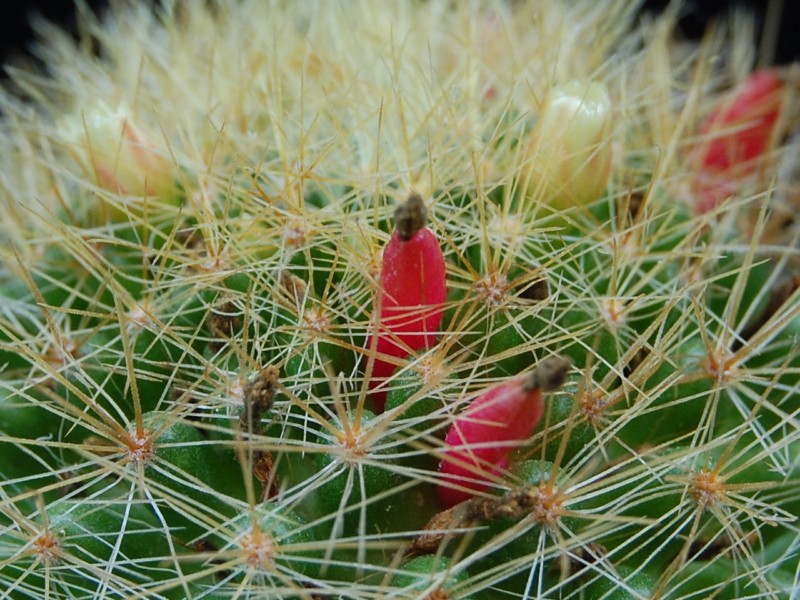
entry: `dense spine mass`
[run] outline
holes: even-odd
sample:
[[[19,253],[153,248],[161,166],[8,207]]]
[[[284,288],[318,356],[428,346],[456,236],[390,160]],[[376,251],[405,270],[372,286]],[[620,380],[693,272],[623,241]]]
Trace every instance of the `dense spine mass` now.
[[[800,273],[798,259],[798,89],[792,69],[755,70],[745,18],[719,23],[697,47],[675,39],[676,9],[650,22],[637,19],[628,0],[477,2],[160,2],[120,1],[100,21],[80,11],[78,41],[43,23],[37,54],[47,69],[9,68],[0,99],[0,597],[14,599],[445,599],[682,600],[758,598],[784,600],[799,597],[800,431]]]

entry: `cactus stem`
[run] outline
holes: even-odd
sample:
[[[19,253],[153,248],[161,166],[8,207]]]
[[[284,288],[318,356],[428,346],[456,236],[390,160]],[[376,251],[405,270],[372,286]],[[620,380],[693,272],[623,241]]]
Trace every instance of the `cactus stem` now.
[[[639,3],[625,0],[360,2],[161,2],[113,1],[101,19],[80,10],[77,38],[42,23],[36,64],[16,63],[0,93],[0,146],[6,163],[0,183],[0,492],[0,589],[15,597],[302,598],[669,598],[786,597],[797,587],[800,324],[798,128],[798,90],[792,68],[747,76],[757,21],[743,16],[716,25],[698,45],[674,37],[684,0],[658,18],[640,20]],[[403,553],[409,548],[424,560],[410,566]]]

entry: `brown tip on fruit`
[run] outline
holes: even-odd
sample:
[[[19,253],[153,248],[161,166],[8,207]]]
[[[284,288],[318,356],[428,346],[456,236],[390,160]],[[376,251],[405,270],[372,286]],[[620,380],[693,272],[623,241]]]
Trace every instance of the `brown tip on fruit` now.
[[[427,211],[422,198],[418,193],[412,192],[404,203],[397,207],[394,214],[395,226],[401,240],[406,241],[410,239],[418,231],[425,227],[427,219]]]
[[[523,385],[523,389],[530,391],[539,390],[543,392],[548,392],[557,390],[562,386],[571,367],[571,360],[566,357],[552,357],[542,361],[527,377]]]

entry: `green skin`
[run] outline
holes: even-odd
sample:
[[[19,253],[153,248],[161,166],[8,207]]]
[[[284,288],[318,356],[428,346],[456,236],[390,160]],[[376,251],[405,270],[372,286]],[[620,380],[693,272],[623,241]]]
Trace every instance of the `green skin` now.
[[[536,435],[540,435],[547,428],[548,434],[546,439],[542,438],[543,450],[543,458],[551,462],[555,461],[561,449],[562,444],[566,445],[563,452],[562,464],[568,464],[576,456],[590,448],[595,436],[593,426],[588,422],[580,409],[573,413],[574,396],[570,394],[556,394],[545,398],[545,414],[536,429]],[[536,456],[540,455],[537,451]]]
[[[403,410],[399,412],[398,418],[413,420],[428,416],[443,407],[442,401],[419,393],[424,389],[425,384],[420,374],[413,370],[408,370],[401,375],[397,376],[396,382],[387,393],[386,406],[387,411],[403,406]]]
[[[486,376],[499,378],[516,375],[531,368],[537,360],[531,352],[519,352],[529,341],[536,338],[546,327],[546,322],[537,312],[535,307],[522,305],[518,307],[503,306],[498,308],[489,306],[471,290],[469,294],[473,296],[473,302],[477,305],[477,309],[471,316],[465,333],[459,335],[459,348],[468,348],[471,356],[485,356],[488,369]],[[443,321],[444,330],[448,329],[450,321],[465,312],[456,313],[454,308],[446,309]],[[463,300],[464,293],[459,289],[449,294],[448,301]],[[465,309],[461,306],[460,311],[471,312],[471,308]]]
[[[432,471],[436,469],[439,461],[437,457],[420,451],[419,444],[430,435],[442,439],[447,429],[447,423],[445,417],[445,405],[442,400],[424,393],[425,385],[419,373],[413,370],[408,370],[397,377],[396,384],[387,392],[385,411],[398,411],[394,422],[398,424],[405,422],[409,425],[398,435],[403,436],[406,431],[410,442],[397,449],[401,452],[407,452],[409,456],[397,459],[399,463],[417,468],[425,468]]]
[[[785,396],[784,409],[790,412],[795,389],[800,381],[800,314],[796,314],[777,333],[766,349],[762,349],[752,353],[745,362],[745,366],[763,374],[763,376],[772,379],[776,373],[780,373],[776,380],[775,387]],[[765,425],[772,426],[780,424],[780,417],[772,414],[761,415]],[[760,320],[766,320],[774,315],[764,312],[759,315]],[[759,392],[763,390],[763,386],[755,389]]]
[[[441,600],[452,597],[462,600],[469,600],[477,597],[472,595],[463,595],[458,593],[459,585],[468,580],[470,575],[465,571],[449,572],[453,561],[445,557],[438,557],[430,555],[416,557],[401,564],[396,575],[392,578],[391,585],[396,589],[408,589],[407,598],[418,598],[420,592],[427,590],[431,593],[430,586],[431,581],[447,573],[446,577],[439,587],[435,587],[435,591],[442,595]]]
[[[681,376],[677,383],[655,397],[647,406],[642,408],[641,416],[631,420],[620,432],[620,438],[627,444],[633,447],[639,447],[646,444],[655,445],[672,438],[677,434],[687,434],[695,431],[702,421],[708,397],[713,387],[713,381],[702,365],[707,356],[707,352],[701,338],[694,338],[681,346],[675,353],[675,366],[665,362],[647,382],[645,389],[655,391],[660,383],[677,371]]]
[[[499,356],[508,351],[523,347],[528,340],[535,337],[543,327],[541,320],[531,315],[525,316],[523,311],[514,311],[507,309],[494,312],[487,324],[491,331],[485,349],[486,356]],[[516,353],[493,361],[493,375],[500,376],[513,376],[529,369],[535,364],[535,357],[528,351],[523,353]]]
[[[124,514],[124,506],[116,505],[95,504],[81,500],[66,500],[49,505],[47,509],[47,518],[50,531],[55,534],[63,548],[78,559],[101,563],[109,560],[118,541],[120,541],[119,554],[131,560],[149,559],[154,565],[162,556],[168,555],[169,550],[165,540],[158,530],[158,525],[149,511],[141,504],[131,505],[127,521]],[[124,533],[120,535],[124,523]]]
[[[288,309],[282,305],[274,314],[268,317],[275,326],[275,360],[280,361],[282,377],[288,382],[315,380],[309,389],[316,398],[328,398],[331,393],[331,384],[325,366],[335,375],[352,372],[353,367],[353,353],[334,342],[330,341],[330,336],[335,336],[339,325],[336,319],[332,319],[329,329],[319,334],[310,328],[301,315],[303,311],[295,305]],[[308,289],[305,310],[317,309],[317,301]],[[292,273],[298,277],[297,272]],[[299,278],[305,282],[305,278]]]
[[[637,600],[651,597],[655,583],[654,578],[642,571],[636,572],[633,568],[626,566],[619,566],[613,579],[606,576],[597,577],[585,590],[585,600]],[[621,585],[617,581],[623,581],[625,586]]]
[[[117,566],[112,571],[112,576],[128,577],[135,584],[145,584],[149,579],[143,572],[152,572],[169,552],[169,548],[152,515],[142,504],[106,503],[101,500],[81,499],[53,501],[47,504],[46,515],[40,515],[38,519],[43,531],[47,530],[56,542],[53,559],[36,563],[39,557],[30,553],[30,548],[19,548],[20,555],[0,568],[3,577],[17,578],[25,569],[34,569],[18,589],[19,597],[37,597],[36,586],[44,586],[47,579],[51,590],[72,590],[73,595],[92,597],[97,594],[99,582],[85,576],[87,568],[102,569],[114,555]],[[25,589],[29,595],[22,595]]]
[[[257,506],[254,510],[241,511],[231,522],[231,529],[245,535],[252,531],[253,516],[256,518],[261,532],[269,537],[275,548],[273,560],[275,564],[309,577],[319,576],[323,552],[313,546],[319,534],[298,513],[268,502]],[[229,545],[225,544],[221,546],[224,551]]]
[[[688,563],[677,575],[671,593],[666,596],[667,600],[704,600],[712,595],[714,599],[729,600],[736,600],[747,597],[759,597],[762,593],[759,586],[743,578],[734,561],[724,556],[718,556],[708,560],[699,560]],[[770,566],[764,575],[764,581],[779,589],[790,590],[795,586],[795,571],[797,567],[797,559],[789,560],[786,568],[778,568],[774,565]],[[779,598],[791,597],[787,595]]]
[[[679,508],[684,511],[693,511],[697,509],[696,505],[683,497],[684,490],[682,485],[670,483],[670,478],[677,477],[688,478],[688,466],[677,460],[667,470],[659,470],[663,474],[660,479],[645,479],[643,486],[641,480],[624,484],[615,491],[619,494],[631,493],[629,506],[624,514],[629,517],[645,520],[648,524],[630,530],[626,533],[622,533],[608,545],[612,548],[623,547],[618,551],[626,554],[634,548],[628,564],[635,565],[647,562],[648,569],[662,569],[672,562],[683,548],[684,543],[679,534],[686,533],[685,528],[681,529],[673,522],[669,528],[650,525],[650,523],[657,523],[668,514],[675,515]],[[709,515],[704,514],[701,519],[701,523],[709,522]],[[634,546],[629,545],[633,535],[638,535]],[[677,452],[680,448],[674,448],[672,452]]]
[[[217,457],[200,432],[193,426],[181,421],[169,422],[175,417],[162,413],[149,413],[144,416],[145,431],[160,432],[154,444],[154,456],[145,465],[147,481],[166,487],[201,514],[206,510],[218,511],[224,514],[231,514],[231,509],[221,493],[219,483],[225,479],[225,473],[216,468]],[[173,536],[186,543],[207,534],[207,528],[199,519],[172,509],[163,509],[163,513],[173,530]],[[196,478],[205,485],[198,488],[188,482],[184,483],[189,477]],[[169,423],[165,430],[161,430],[165,423]]]
[[[6,436],[28,439],[34,439],[52,434],[60,425],[59,415],[43,407],[41,401],[34,403],[23,396],[13,394],[6,390],[0,389],[0,432]],[[12,461],[3,461],[3,465],[12,466]],[[57,406],[51,405],[52,410],[57,410]]]
[[[25,478],[37,474],[49,474],[50,464],[57,459],[53,454],[46,451],[34,440],[47,439],[57,434],[61,422],[56,414],[22,396],[14,395],[5,390],[0,390],[0,437],[19,438],[30,442],[0,441],[0,481],[3,485],[4,491],[12,497],[23,494],[29,494],[44,486],[44,482],[51,484],[58,482],[58,477],[37,478],[35,484],[28,482],[8,483],[12,480]],[[36,497],[32,496],[26,499],[18,501],[16,508],[26,513],[36,508]],[[57,497],[58,492],[50,492],[44,495],[46,500]],[[72,453],[65,449],[60,456],[70,457]],[[6,515],[0,515],[0,524],[6,523]]]

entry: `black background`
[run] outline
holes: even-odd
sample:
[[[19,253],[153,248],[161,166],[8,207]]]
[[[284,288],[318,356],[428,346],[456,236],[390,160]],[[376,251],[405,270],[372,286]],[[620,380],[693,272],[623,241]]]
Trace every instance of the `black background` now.
[[[36,0],[22,1],[8,0],[0,3],[0,59],[3,63],[15,54],[26,51],[29,47],[32,33],[28,23],[30,15],[37,13],[69,30],[74,31],[74,8],[71,0]],[[680,23],[683,34],[688,38],[695,39],[701,35],[707,23],[715,17],[723,14],[734,5],[745,6],[762,19],[769,0],[684,0],[684,11]],[[776,50],[775,63],[782,64],[800,60],[800,0],[782,0],[783,8],[780,33]],[[645,11],[658,12],[668,4],[670,0],[645,0]],[[92,9],[102,11],[108,4],[108,0],[85,0]]]

